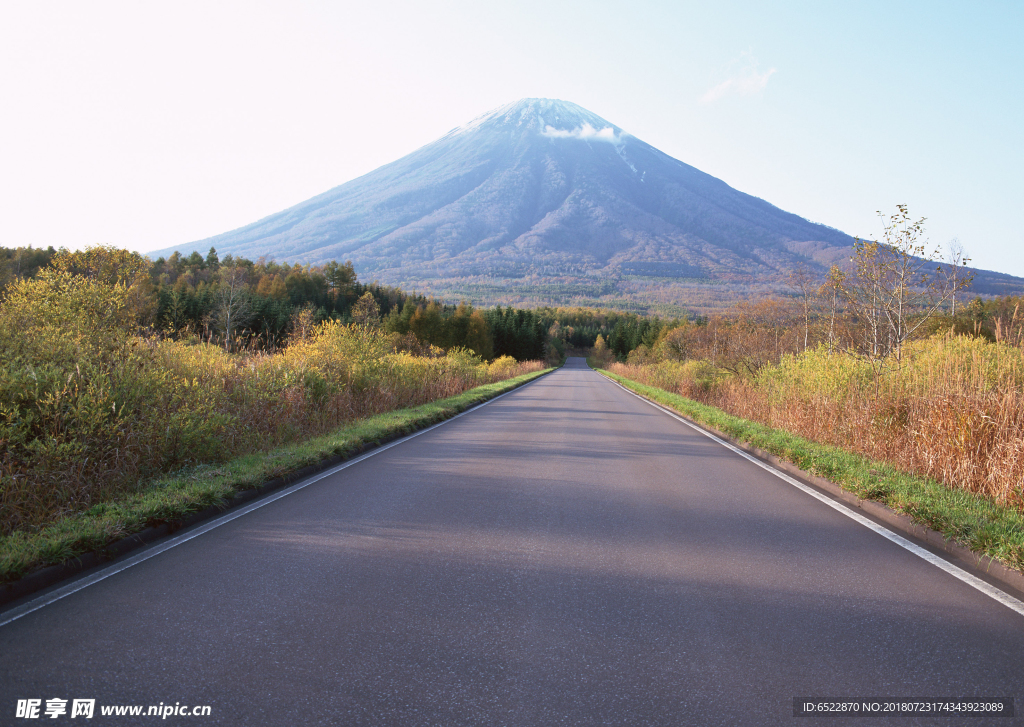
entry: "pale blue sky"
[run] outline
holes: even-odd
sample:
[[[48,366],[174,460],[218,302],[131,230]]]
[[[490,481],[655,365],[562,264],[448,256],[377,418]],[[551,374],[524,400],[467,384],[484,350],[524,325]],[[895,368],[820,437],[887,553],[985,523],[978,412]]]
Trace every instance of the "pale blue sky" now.
[[[0,11],[0,245],[69,245],[111,243],[144,251],[199,239],[247,224],[394,160],[491,108],[525,97],[561,98],[581,105],[667,153],[787,210],[860,236],[880,231],[874,212],[907,202],[938,244],[957,237],[979,267],[1024,275],[1024,229],[1019,218],[1024,198],[1024,2],[929,3],[545,2],[230,3],[5,2]]]

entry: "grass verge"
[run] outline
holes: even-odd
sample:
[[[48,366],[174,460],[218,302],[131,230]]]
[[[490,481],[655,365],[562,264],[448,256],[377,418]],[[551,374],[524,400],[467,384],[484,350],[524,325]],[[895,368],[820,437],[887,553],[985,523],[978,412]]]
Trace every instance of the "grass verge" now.
[[[452,417],[474,406],[515,388],[552,370],[550,368],[472,389],[461,394],[412,408],[393,411],[357,421],[330,434],[265,452],[242,456],[219,465],[202,465],[154,480],[138,492],[117,501],[99,504],[80,514],[60,521],[33,533],[17,532],[0,539],[0,583],[9,583],[40,567],[59,564],[87,553],[101,551],[112,543],[152,526],[180,520],[210,507],[224,506],[238,493],[257,488],[270,481],[334,457],[347,458],[382,440],[404,435]]]
[[[989,556],[1016,570],[1024,570],[1024,513],[983,496],[964,490],[952,489],[936,481],[901,471],[890,463],[875,461],[834,446],[821,444],[732,415],[659,388],[639,383],[604,370],[598,371],[629,389],[686,417],[774,455],[813,475],[825,478],[862,499],[877,501],[977,553]]]

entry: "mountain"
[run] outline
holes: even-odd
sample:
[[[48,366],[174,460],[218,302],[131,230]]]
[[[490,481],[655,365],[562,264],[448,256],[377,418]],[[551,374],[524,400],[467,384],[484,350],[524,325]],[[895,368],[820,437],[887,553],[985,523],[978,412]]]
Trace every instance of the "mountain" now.
[[[665,285],[723,283],[734,289],[779,285],[800,264],[819,271],[849,258],[853,238],[840,231],[808,221],[734,189],[723,182],[665,154],[572,102],[527,98],[485,114],[403,158],[295,206],[244,227],[197,242],[154,252],[151,256],[216,248],[220,254],[311,264],[352,259],[360,277],[479,302],[522,300],[524,291],[534,290],[525,300],[606,298],[664,296]]]

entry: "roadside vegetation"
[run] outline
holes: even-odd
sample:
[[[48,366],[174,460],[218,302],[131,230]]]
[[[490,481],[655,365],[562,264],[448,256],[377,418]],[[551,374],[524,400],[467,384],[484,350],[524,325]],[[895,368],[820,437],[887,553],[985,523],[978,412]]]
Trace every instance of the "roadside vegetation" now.
[[[590,362],[614,375],[676,395],[693,406],[711,407],[737,419],[713,424],[706,409],[697,418],[718,428],[763,426],[757,437],[776,430],[796,435],[795,441],[825,445],[860,456],[856,477],[819,463],[808,466],[819,474],[858,483],[863,470],[883,468],[940,484],[950,492],[968,493],[1008,512],[1024,512],[1024,299],[1011,297],[963,302],[962,252],[951,262],[941,263],[917,243],[921,230],[901,209],[889,221],[882,243],[860,243],[850,273],[834,268],[829,278],[817,280],[806,273],[794,276],[792,298],[737,305],[729,315],[663,326],[624,354],[602,337],[595,342]],[[954,497],[937,510],[912,498],[904,486],[874,479],[872,485],[851,485],[862,496],[881,500],[958,539],[983,546],[986,535],[969,536],[990,515],[980,514],[990,506],[965,505]],[[1024,529],[1019,530],[1017,549],[998,556],[1024,568]],[[795,444],[762,445],[782,457]],[[954,514],[961,505],[975,515]]]
[[[454,396],[409,408],[390,411],[351,422],[320,436],[284,445],[268,451],[254,451],[223,462],[190,466],[154,479],[119,496],[106,499],[84,511],[69,514],[40,527],[22,529],[0,537],[0,583],[15,580],[34,568],[61,563],[88,552],[101,551],[109,544],[153,525],[178,521],[206,508],[224,505],[239,493],[259,487],[277,478],[335,457],[348,457],[380,441],[404,435],[451,417],[476,405],[540,376],[550,369],[541,369],[533,363],[520,366],[529,372],[493,383],[481,385]]]
[[[823,344],[796,354],[783,354],[778,363],[766,363],[754,373],[736,374],[706,359],[674,360],[605,364],[608,371],[723,410],[738,417],[788,431],[813,441],[836,445],[876,460],[890,462],[902,469],[1024,509],[1024,351],[1020,348],[960,335],[942,334],[906,345],[903,364],[876,368],[872,362],[843,352],[830,352]]]
[[[149,262],[134,253],[104,247],[80,252],[59,251],[30,275],[7,281],[0,307],[0,535],[31,531],[135,493],[156,478],[197,465],[225,463],[236,457],[310,439],[364,418],[458,395],[474,388],[544,369],[544,362],[494,354],[494,348],[515,348],[543,359],[545,343],[533,314],[487,311],[501,320],[493,329],[478,312],[456,307],[446,317],[437,305],[395,295],[411,308],[410,320],[433,307],[438,311],[436,336],[448,336],[446,349],[419,338],[413,329],[400,334],[384,327],[373,291],[364,291],[340,319],[320,319],[305,307],[293,309],[286,337],[261,348],[253,331],[236,325],[241,305],[233,309],[229,299],[244,300],[252,290],[233,291],[230,274],[217,281],[218,308],[207,329],[181,328],[161,331],[151,327],[158,306]],[[475,335],[491,348],[482,354],[466,347],[451,332],[463,324],[463,339]],[[511,321],[510,332],[499,325]]]

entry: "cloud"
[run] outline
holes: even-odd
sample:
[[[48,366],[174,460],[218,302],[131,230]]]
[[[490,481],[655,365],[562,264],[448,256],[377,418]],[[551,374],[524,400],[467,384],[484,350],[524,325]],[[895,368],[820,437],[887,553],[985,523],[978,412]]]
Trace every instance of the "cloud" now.
[[[706,92],[700,99],[700,104],[710,104],[728,95],[749,96],[761,92],[766,86],[771,76],[777,71],[774,67],[763,72],[759,70],[757,61],[750,52],[743,52],[739,58],[731,64],[731,73],[729,77]]]
[[[571,138],[583,140],[608,142],[618,146],[622,144],[622,135],[618,133],[610,126],[597,130],[590,124],[585,122],[583,125],[572,130],[565,130],[557,129],[550,125],[546,125],[541,133],[542,136],[553,138]]]

